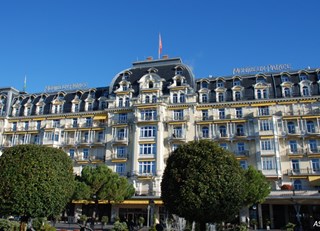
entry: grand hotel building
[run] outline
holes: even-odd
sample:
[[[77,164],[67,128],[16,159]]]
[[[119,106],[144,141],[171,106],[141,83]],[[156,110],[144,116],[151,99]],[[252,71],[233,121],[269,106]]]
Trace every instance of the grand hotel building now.
[[[139,216],[146,216],[150,208],[149,202],[154,201],[153,208],[159,219],[163,219],[166,213],[160,198],[161,177],[165,168],[167,158],[174,149],[191,140],[206,139],[213,140],[234,154],[243,168],[253,165],[263,173],[271,183],[272,191],[264,203],[248,209],[241,216],[259,220],[259,227],[264,227],[264,219],[270,219],[272,228],[280,228],[290,221],[310,228],[316,219],[320,220],[320,139],[320,69],[312,69],[273,73],[265,73],[250,75],[217,77],[195,78],[190,68],[178,58],[164,57],[158,60],[149,59],[133,63],[131,67],[118,73],[107,87],[29,94],[10,87],[0,89],[0,150],[20,144],[37,144],[55,147],[64,150],[74,161],[74,173],[80,174],[82,167],[88,165],[105,164],[119,174],[127,177],[134,185],[136,193],[132,199],[108,207],[103,201],[99,201],[99,212],[113,217],[117,215],[130,217],[135,219]],[[68,215],[90,212],[90,203],[75,203]],[[291,185],[293,190],[280,190],[283,185]]]

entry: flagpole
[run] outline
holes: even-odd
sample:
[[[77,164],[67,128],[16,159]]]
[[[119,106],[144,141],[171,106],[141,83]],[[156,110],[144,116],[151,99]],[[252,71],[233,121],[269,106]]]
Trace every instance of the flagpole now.
[[[162,42],[161,35],[159,32],[159,41],[158,54],[158,58],[159,60],[162,52]]]

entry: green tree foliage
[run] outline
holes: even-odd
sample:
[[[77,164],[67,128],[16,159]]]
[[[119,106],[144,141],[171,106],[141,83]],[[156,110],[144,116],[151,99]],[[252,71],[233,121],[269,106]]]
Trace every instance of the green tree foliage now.
[[[262,203],[269,194],[271,189],[270,184],[266,179],[266,178],[262,173],[261,171],[256,170],[253,166],[249,166],[249,167],[245,172],[246,184],[247,190],[245,204],[246,206],[250,206],[257,203]]]
[[[74,190],[74,179],[72,162],[65,152],[59,149],[35,145],[19,145],[4,150],[0,160],[0,211],[4,214],[8,214],[29,217],[47,217],[52,215],[56,215],[62,212],[68,202],[69,202]]]
[[[238,213],[241,207],[245,206],[248,202],[253,202],[247,198],[247,188],[245,172],[240,166],[233,154],[223,149],[215,142],[204,140],[199,141],[193,141],[181,146],[177,149],[169,156],[161,185],[162,194],[162,198],[166,206],[172,214],[176,214],[189,220],[199,222],[202,231],[205,227],[205,223],[228,221],[233,220]]]
[[[91,199],[96,195],[96,199],[103,200],[113,201],[117,202],[121,202],[125,199],[129,198],[133,195],[135,191],[133,185],[129,183],[127,179],[118,175],[105,165],[100,165],[96,167],[85,166],[83,169],[80,177],[77,178],[77,189],[84,191],[82,192],[76,192],[74,195],[74,199]]]

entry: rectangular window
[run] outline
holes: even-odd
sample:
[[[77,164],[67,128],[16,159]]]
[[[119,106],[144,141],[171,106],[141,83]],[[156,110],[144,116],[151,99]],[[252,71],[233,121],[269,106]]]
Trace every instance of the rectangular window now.
[[[140,144],[140,155],[155,155],[156,153],[156,145],[154,144]]]
[[[145,121],[156,120],[157,116],[157,111],[155,110],[141,110],[140,114],[141,116],[141,120]]]
[[[155,162],[153,161],[142,161],[144,162],[139,162],[139,174],[145,175],[144,174],[150,175],[148,174],[150,174],[154,175],[155,171]]]
[[[208,114],[208,110],[202,110],[202,120],[208,120],[209,118]]]
[[[263,158],[262,159],[262,169],[265,170],[271,170],[275,169],[275,167],[274,158],[272,157],[265,157]]]
[[[145,127],[141,127],[140,132],[140,137],[143,138],[152,138],[156,137],[156,133],[157,131],[156,126],[143,126]]]
[[[79,112],[79,104],[77,103],[75,104],[74,105],[74,112]]]
[[[86,120],[86,127],[92,127],[92,121],[93,121],[91,117],[87,117]]]
[[[12,130],[15,131],[17,130],[17,122],[13,122],[12,125]]]
[[[125,146],[118,146],[116,150],[117,153],[117,157],[120,158],[126,158],[127,156],[127,147]]]
[[[242,118],[243,117],[242,108],[236,108],[235,110],[236,114],[236,118]]]
[[[184,110],[174,110],[173,113],[174,120],[183,120],[184,118]]]
[[[126,166],[125,163],[117,163],[116,166],[116,173],[118,173],[120,175],[124,175],[126,170]]]
[[[262,107],[258,107],[258,115],[261,116],[269,115],[269,107],[267,106],[260,106]]]
[[[245,151],[245,144],[243,142],[239,142],[238,144],[237,142],[237,151],[240,153]]]
[[[119,114],[118,115],[118,119],[119,123],[127,123],[127,114],[125,113],[121,113]]]
[[[247,169],[248,168],[248,164],[246,160],[240,160],[240,165],[243,169]]]
[[[75,153],[75,149],[69,149],[69,155],[71,159],[74,159]]]
[[[53,128],[59,128],[60,126],[60,120],[58,119],[54,120],[53,121]]]
[[[79,127],[78,126],[78,119],[77,118],[73,118],[72,124],[73,128]]]
[[[98,135],[98,142],[103,142],[104,140],[104,133],[103,132],[99,132]]]
[[[300,172],[299,160],[293,159],[292,161],[291,159],[292,167],[292,171],[296,173]]]
[[[227,144],[225,143],[220,143],[220,147],[226,150],[228,149]]]
[[[317,143],[317,141],[315,140],[309,140],[309,147],[310,151],[314,153],[318,152]]]
[[[272,144],[271,140],[267,139],[265,140],[261,140],[260,142],[260,146],[261,150],[265,151],[270,150],[272,150]]]
[[[315,171],[320,171],[320,163],[319,159],[313,159],[311,160],[312,162],[312,170]]]
[[[289,142],[290,152],[293,153],[297,153],[298,152],[298,148],[297,141],[293,140],[290,140]]]
[[[29,129],[29,122],[27,120],[24,125],[25,132],[26,131]]]
[[[83,158],[84,160],[88,160],[89,156],[89,149],[83,149]]]
[[[224,109],[219,109],[219,119],[225,119],[225,109],[223,108]]]
[[[41,121],[37,121],[36,124],[37,130],[40,130],[41,128]]]
[[[269,120],[261,120],[259,121],[260,127],[260,131],[270,131],[271,129],[271,121]]]
[[[174,127],[173,130],[173,135],[172,133],[173,138],[182,138],[183,136],[183,131],[182,127],[178,126],[176,127]]]

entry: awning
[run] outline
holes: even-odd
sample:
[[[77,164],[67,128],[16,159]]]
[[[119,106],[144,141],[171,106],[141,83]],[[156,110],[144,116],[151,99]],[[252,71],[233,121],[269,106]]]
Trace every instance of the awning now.
[[[93,117],[93,120],[106,120],[107,116],[105,115],[97,115]]]
[[[320,176],[308,176],[308,179],[311,185],[314,186],[320,186]]]

